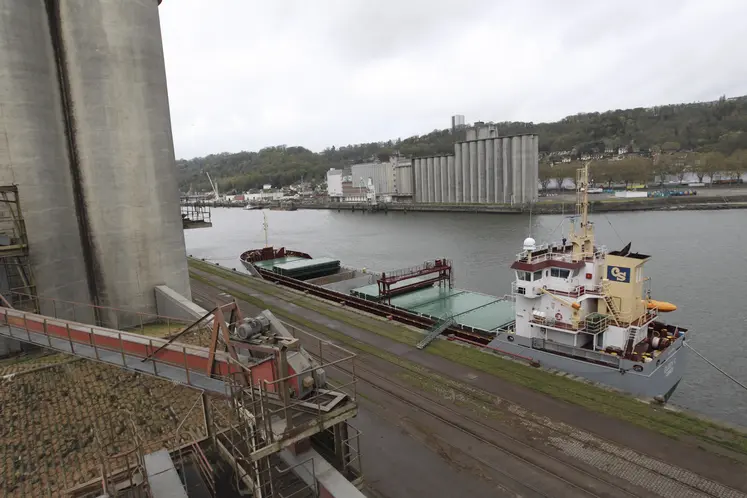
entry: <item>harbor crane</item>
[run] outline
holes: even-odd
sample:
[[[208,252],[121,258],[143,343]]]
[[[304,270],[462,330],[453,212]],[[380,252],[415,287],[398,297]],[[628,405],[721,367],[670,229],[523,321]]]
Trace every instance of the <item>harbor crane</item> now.
[[[217,182],[213,182],[208,172],[206,170],[206,174],[210,184],[213,191],[215,201],[218,201],[220,197],[218,189]]]

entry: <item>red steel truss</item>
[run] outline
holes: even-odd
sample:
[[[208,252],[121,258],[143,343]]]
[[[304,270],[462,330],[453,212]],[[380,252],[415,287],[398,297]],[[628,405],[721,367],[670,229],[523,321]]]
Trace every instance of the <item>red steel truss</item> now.
[[[430,286],[436,283],[440,285],[447,285],[450,289],[453,283],[452,274],[452,265],[450,260],[444,259],[437,259],[433,261],[428,261],[421,265],[416,266],[394,271],[389,273],[382,273],[380,277],[377,281],[380,300],[391,301],[391,297]],[[405,282],[412,280],[409,284]]]

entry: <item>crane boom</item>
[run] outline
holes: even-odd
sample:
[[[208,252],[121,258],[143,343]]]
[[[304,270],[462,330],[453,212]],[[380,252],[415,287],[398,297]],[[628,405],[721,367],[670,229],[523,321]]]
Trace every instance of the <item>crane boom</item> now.
[[[219,194],[217,186],[217,183],[214,183],[211,178],[208,172],[206,170],[206,174],[214,194],[215,200],[219,200]]]
[[[576,302],[572,302],[565,299],[559,297],[543,288],[539,290],[545,294],[546,294],[564,305],[572,309],[577,311],[581,308],[580,304]]]

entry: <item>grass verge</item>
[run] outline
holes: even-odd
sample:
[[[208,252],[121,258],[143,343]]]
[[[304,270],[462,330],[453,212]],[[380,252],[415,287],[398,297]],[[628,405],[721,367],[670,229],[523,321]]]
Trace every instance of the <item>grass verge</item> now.
[[[671,411],[656,406],[643,403],[632,397],[556,375],[477,349],[445,341],[436,341],[428,347],[427,352],[556,398],[660,433],[676,439],[694,439],[705,445],[704,450],[710,445],[747,455],[747,438],[744,433],[688,413]],[[350,325],[412,346],[423,336],[419,333],[396,324],[387,323],[355,313],[337,309],[333,305],[298,295],[275,285],[239,275],[211,264],[191,259],[189,263],[192,267],[269,295],[290,301],[297,305]],[[265,302],[259,298],[228,288],[227,293],[261,308],[269,309],[274,313],[307,328],[367,353],[411,370],[433,376],[431,372],[418,365],[306,319],[277,306]],[[209,285],[215,285],[204,277],[191,272],[193,278]]]

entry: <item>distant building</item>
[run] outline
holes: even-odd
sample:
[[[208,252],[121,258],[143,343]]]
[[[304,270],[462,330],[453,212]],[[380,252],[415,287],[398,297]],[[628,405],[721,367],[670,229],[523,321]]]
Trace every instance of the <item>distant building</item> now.
[[[464,115],[453,115],[451,118],[451,127],[452,131],[465,126],[465,119]]]
[[[482,125],[468,130],[467,140],[454,143],[454,154],[412,158],[414,200],[419,203],[510,204],[524,204],[536,202],[538,193],[538,163],[539,155],[537,135],[532,134],[498,137],[495,125]]]
[[[481,139],[494,138],[498,136],[498,130],[496,125],[490,124],[487,125],[478,121],[473,128],[467,130],[466,136],[466,140],[476,140]]]
[[[394,169],[391,161],[385,162],[377,161],[352,165],[351,168],[352,182],[354,187],[360,186],[364,187],[368,184],[370,179],[377,195],[393,193],[394,187]]]
[[[622,146],[618,148],[618,155],[624,155],[628,153],[629,152],[628,147],[629,146]]]
[[[330,168],[326,175],[327,187],[327,194],[330,198],[330,200],[338,202],[342,200],[343,194],[343,170],[339,169]]]
[[[264,184],[263,186],[263,190],[270,190],[272,189],[272,185],[270,184]]]

